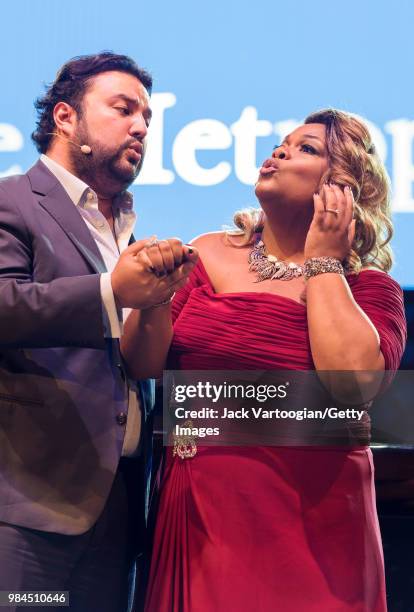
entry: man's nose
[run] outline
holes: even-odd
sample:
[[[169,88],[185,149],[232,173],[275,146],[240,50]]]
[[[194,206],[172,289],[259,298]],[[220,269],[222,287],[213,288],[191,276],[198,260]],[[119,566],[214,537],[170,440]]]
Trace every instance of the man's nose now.
[[[140,116],[135,117],[134,121],[131,124],[129,132],[133,137],[138,138],[142,140],[147,134],[148,128],[144,118],[141,114]]]

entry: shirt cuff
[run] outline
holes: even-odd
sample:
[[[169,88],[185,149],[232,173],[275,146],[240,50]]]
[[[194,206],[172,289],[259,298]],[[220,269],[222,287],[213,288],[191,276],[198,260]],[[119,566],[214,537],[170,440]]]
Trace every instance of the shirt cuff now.
[[[116,305],[111,282],[111,273],[102,273],[100,276],[100,287],[103,311],[104,331],[105,337],[114,338],[120,338],[123,332],[122,309],[118,309]]]

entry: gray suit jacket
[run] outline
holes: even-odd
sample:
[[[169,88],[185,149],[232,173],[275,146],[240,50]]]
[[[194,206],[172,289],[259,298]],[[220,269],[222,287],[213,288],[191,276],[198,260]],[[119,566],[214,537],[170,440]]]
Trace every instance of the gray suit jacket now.
[[[79,534],[88,530],[96,521],[107,499],[119,461],[125,430],[125,422],[120,413],[127,413],[127,393],[124,370],[117,340],[105,339],[99,276],[105,267],[98,249],[86,225],[64,189],[40,160],[27,174],[0,180],[0,521],[63,534]],[[144,423],[150,420],[151,385],[145,380],[139,387]],[[144,441],[145,473],[150,471],[150,446],[148,436]]]

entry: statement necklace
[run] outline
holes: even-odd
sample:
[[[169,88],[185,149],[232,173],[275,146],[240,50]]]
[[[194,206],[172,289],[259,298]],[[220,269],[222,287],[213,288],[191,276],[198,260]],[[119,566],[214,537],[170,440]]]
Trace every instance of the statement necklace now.
[[[261,282],[268,279],[273,280],[280,280],[287,281],[302,276],[304,273],[303,267],[293,262],[280,261],[275,255],[266,255],[266,247],[260,238],[255,244],[249,254],[248,260],[249,264],[249,270],[258,274],[255,282]]]

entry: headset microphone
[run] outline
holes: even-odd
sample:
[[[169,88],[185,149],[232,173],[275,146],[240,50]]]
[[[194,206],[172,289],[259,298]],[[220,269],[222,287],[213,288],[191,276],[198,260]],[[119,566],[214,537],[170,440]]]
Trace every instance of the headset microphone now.
[[[88,155],[92,153],[92,150],[90,146],[86,144],[79,145],[79,144],[62,135],[55,132],[51,133],[48,133],[48,135],[53,135],[66,141],[80,148],[80,150],[83,154]]]

